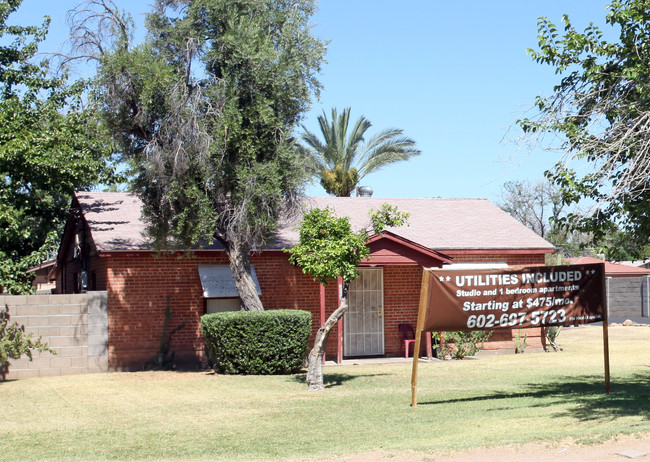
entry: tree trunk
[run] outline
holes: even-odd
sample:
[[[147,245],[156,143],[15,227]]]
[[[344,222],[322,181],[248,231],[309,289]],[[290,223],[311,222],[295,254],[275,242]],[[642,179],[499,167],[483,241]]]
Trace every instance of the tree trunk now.
[[[263,306],[257,292],[257,288],[251,272],[250,259],[250,247],[244,243],[236,242],[226,246],[226,252],[228,256],[233,279],[234,283],[239,295],[244,310],[253,311],[259,311],[264,310]]]
[[[348,308],[348,299],[349,281],[344,281],[341,299],[341,304],[330,316],[318,331],[316,337],[313,347],[308,356],[308,369],[306,379],[309,390],[324,390],[323,373],[323,358],[325,351],[327,338],[331,329],[345,313]]]

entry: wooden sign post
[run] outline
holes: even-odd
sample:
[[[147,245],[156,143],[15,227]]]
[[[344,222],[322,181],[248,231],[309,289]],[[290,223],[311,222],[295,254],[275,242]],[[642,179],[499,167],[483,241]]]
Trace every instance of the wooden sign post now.
[[[421,339],[421,335],[423,331],[424,324],[429,296],[430,282],[430,277],[427,269],[423,269],[423,276],[421,288],[420,298],[416,328],[414,352],[413,353],[413,361],[411,385],[412,389],[412,407],[417,407],[417,376]]]
[[[606,279],[603,277],[602,289],[604,301],[603,302],[603,340],[604,362],[605,384],[605,391],[608,395],[610,392],[610,375],[609,352],[608,327],[608,307],[607,298]]]

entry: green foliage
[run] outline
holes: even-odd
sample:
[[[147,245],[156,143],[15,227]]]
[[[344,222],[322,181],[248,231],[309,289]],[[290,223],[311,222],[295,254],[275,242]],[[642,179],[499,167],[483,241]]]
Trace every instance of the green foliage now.
[[[637,235],[631,236],[629,232],[620,229],[616,226],[609,226],[604,235],[593,249],[596,254],[601,255],[605,255],[605,259],[611,261],[630,261],[650,256],[650,245]]]
[[[10,254],[12,258],[2,251],[0,254],[0,292],[15,294],[26,294],[30,292],[32,288],[33,275],[27,272],[31,266],[28,262],[30,259],[18,258],[14,253]]]
[[[538,50],[528,50],[536,62],[553,67],[561,78],[550,97],[537,97],[535,102],[536,116],[519,120],[519,125],[528,136],[540,138],[549,133],[561,135],[566,156],[555,168],[547,172],[547,177],[560,187],[562,199],[566,204],[575,204],[583,200],[596,205],[590,214],[572,213],[560,220],[560,224],[588,233],[596,243],[614,232],[621,232],[627,236],[619,241],[630,255],[644,256],[650,234],[650,189],[647,184],[650,164],[650,144],[646,143],[650,116],[650,65],[650,0],[613,0],[608,7],[606,22],[619,35],[617,40],[607,41],[602,31],[592,23],[581,32],[577,31],[566,14],[562,19],[563,27],[558,27],[547,18],[539,18]],[[579,165],[588,165],[593,170],[569,168],[567,160],[577,160]]]
[[[432,340],[440,345],[441,352],[439,357],[443,358],[462,359],[466,357],[475,355],[482,347],[484,342],[487,341],[492,334],[492,331],[484,331],[477,330],[468,332],[460,331],[442,332],[432,332]]]
[[[548,266],[559,266],[563,265],[570,264],[562,253],[555,253],[553,254],[547,254],[545,257],[545,265]]]
[[[321,184],[327,193],[331,194],[338,197],[344,197],[349,196],[355,189],[359,181],[359,174],[356,168],[353,167],[346,170],[342,165],[337,164],[330,169],[325,168],[320,171],[320,180]]]
[[[31,362],[33,355],[32,349],[41,352],[47,351],[56,356],[56,352],[49,348],[48,344],[41,341],[41,336],[34,340],[32,331],[26,335],[24,326],[20,326],[14,322],[10,324],[9,308],[6,305],[4,310],[0,311],[0,374],[4,381],[11,359],[18,359],[25,354]]]
[[[528,335],[525,333],[522,339],[522,329],[518,329],[514,336],[515,342],[515,353],[518,354],[524,353],[525,350],[528,345],[527,340]]]
[[[371,126],[370,121],[361,116],[349,132],[350,108],[345,108],[340,116],[333,107],[331,122],[324,111],[318,118],[322,139],[310,132],[303,126],[304,132],[302,138],[304,145],[302,149],[311,161],[314,176],[318,177],[327,193],[341,197],[350,196],[363,177],[389,164],[407,160],[422,153],[415,146],[415,141],[403,135],[403,130],[394,128],[386,129],[366,139],[366,132]]]
[[[336,217],[330,209],[314,209],[305,215],[299,227],[300,237],[299,243],[289,250],[290,255],[289,261],[293,264],[301,267],[304,273],[313,275],[315,280],[324,284],[340,276],[346,280],[354,280],[358,275],[356,269],[357,264],[368,256],[369,250],[365,244],[367,239],[367,234],[353,232],[347,217]]]
[[[315,281],[325,284],[329,281],[334,280],[340,275],[345,281],[353,281],[358,275],[355,267],[369,255],[369,248],[365,245],[370,235],[369,228],[353,232],[348,217],[336,217],[330,209],[313,209],[304,215],[303,219],[298,228],[300,236],[299,241],[294,247],[286,251],[290,253],[289,261],[293,264],[301,267],[304,273],[312,275]],[[409,217],[408,213],[401,212],[388,204],[383,204],[379,211],[373,211],[370,217],[371,223],[369,227],[375,234],[379,234],[387,227],[396,227],[404,225]]]
[[[208,314],[201,317],[201,324],[206,344],[213,358],[216,362],[215,368],[217,372],[228,374],[287,374],[299,371],[304,366],[311,329],[311,312],[297,310],[270,310],[268,311],[238,311]]]
[[[410,214],[406,212],[399,211],[398,208],[387,203],[383,203],[377,211],[372,210],[370,213],[371,227],[373,234],[380,234],[388,227],[399,227],[407,224]]]
[[[46,36],[49,18],[40,26],[8,26],[8,18],[21,4],[20,0],[0,2],[0,123],[0,230],[0,287],[11,293],[25,293],[30,291],[30,278],[26,271],[31,265],[40,263],[50,249],[56,248],[53,243],[65,220],[74,190],[85,189],[100,182],[110,183],[114,173],[109,164],[108,152],[99,132],[92,124],[92,113],[82,109],[81,99],[85,86],[82,81],[68,86],[65,75],[56,78],[50,75],[47,63],[33,63],[39,44]]]

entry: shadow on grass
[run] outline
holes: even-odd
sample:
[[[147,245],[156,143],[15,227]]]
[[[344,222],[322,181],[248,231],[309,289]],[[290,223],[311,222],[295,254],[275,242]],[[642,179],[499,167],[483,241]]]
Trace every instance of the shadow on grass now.
[[[356,379],[358,377],[345,374],[336,373],[332,374],[324,374],[324,378],[323,381],[325,388],[330,388],[336,386],[340,386],[346,382]],[[293,378],[297,382],[306,384],[306,373],[295,374]]]
[[[383,376],[388,374],[373,374],[351,375],[343,373],[328,373],[323,375],[325,376],[323,381],[325,388],[329,388],[343,385],[344,383],[363,378],[372,377]],[[301,373],[293,376],[294,381],[301,383],[306,383],[306,373]]]
[[[418,405],[431,405],[494,400],[503,404],[503,408],[520,407],[520,403],[509,406],[505,401],[523,398],[539,398],[545,401],[529,405],[530,408],[552,406],[551,399],[563,404],[562,410],[558,413],[556,417],[569,416],[583,421],[600,420],[614,420],[621,417],[632,416],[639,416],[650,421],[650,376],[646,374],[636,374],[630,377],[611,379],[611,394],[605,394],[604,376],[571,376],[559,377],[555,383],[530,384],[523,386],[521,391],[514,393],[496,391],[488,394],[445,400],[419,402]]]

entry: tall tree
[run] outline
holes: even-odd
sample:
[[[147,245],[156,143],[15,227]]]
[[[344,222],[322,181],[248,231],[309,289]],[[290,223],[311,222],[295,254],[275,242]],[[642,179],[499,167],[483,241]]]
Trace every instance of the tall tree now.
[[[539,50],[528,50],[536,62],[552,66],[561,77],[551,96],[536,98],[536,115],[517,121],[528,137],[541,138],[548,133],[560,134],[565,155],[547,176],[560,187],[563,200],[569,205],[584,199],[597,205],[587,214],[568,214],[565,222],[591,233],[596,241],[618,227],[628,235],[625,246],[636,253],[646,245],[650,236],[650,87],[650,0],[614,0],[608,7],[606,22],[618,36],[617,40],[606,40],[604,32],[591,23],[582,33],[576,30],[567,15],[562,17],[563,26],[561,31],[547,18],[539,18]],[[571,159],[592,168],[586,172],[568,166]]]
[[[308,369],[306,380],[310,390],[323,390],[323,374],[322,365],[327,339],[331,329],[348,309],[348,297],[350,282],[358,277],[357,266],[370,254],[366,243],[371,234],[380,234],[386,227],[399,227],[406,223],[409,215],[387,204],[383,204],[379,211],[370,211],[370,223],[366,229],[353,231],[347,217],[336,217],[330,209],[314,209],[305,215],[299,226],[299,242],[289,250],[291,263],[301,267],[304,273],[312,275],[315,281],[324,284],[341,277],[343,282],[340,306],[334,311],[318,330],[313,347],[308,356]]]
[[[68,86],[65,75],[53,78],[46,62],[34,62],[39,44],[46,36],[49,23],[47,16],[41,26],[9,25],[9,17],[20,7],[22,0],[5,0],[0,3],[0,147],[0,292],[25,293],[31,290],[30,278],[26,270],[45,259],[49,251],[56,251],[57,234],[66,217],[74,190],[87,188],[100,182],[111,183],[112,171],[106,146],[92,124],[91,113],[83,109],[81,97],[84,86],[82,81]]]
[[[132,166],[135,192],[142,198],[149,231],[160,248],[221,244],[229,257],[234,280],[244,308],[250,310],[263,309],[250,271],[250,253],[272,240],[280,217],[297,211],[306,178],[306,165],[295,146],[291,134],[309,105],[312,92],[318,92],[320,85],[316,78],[325,52],[325,44],[311,35],[308,21],[314,10],[314,0],[157,0],[147,19],[148,36],[144,43],[133,45],[130,41],[130,19],[107,0],[90,0],[73,17],[73,43],[82,56],[93,56],[99,59],[97,102],[105,120]]]
[[[324,111],[318,118],[322,139],[304,127],[302,137],[304,148],[314,165],[314,173],[328,194],[340,197],[350,196],[361,180],[367,175],[389,164],[407,160],[421,153],[415,146],[415,141],[403,135],[403,130],[394,128],[385,129],[366,139],[366,133],[371,126],[370,122],[362,115],[349,131],[350,108],[344,109],[340,117],[335,107],[332,111],[332,117],[330,121]]]

